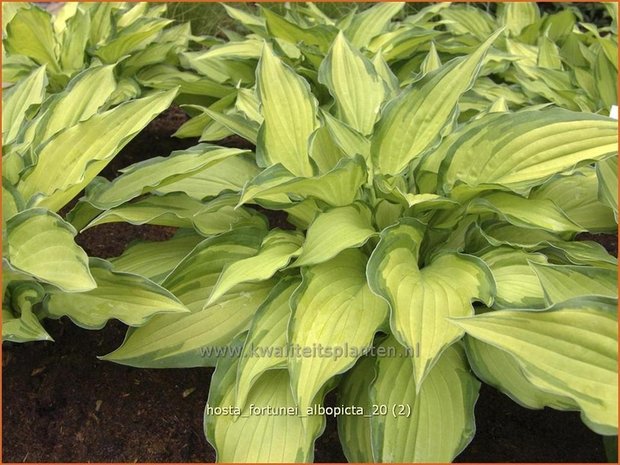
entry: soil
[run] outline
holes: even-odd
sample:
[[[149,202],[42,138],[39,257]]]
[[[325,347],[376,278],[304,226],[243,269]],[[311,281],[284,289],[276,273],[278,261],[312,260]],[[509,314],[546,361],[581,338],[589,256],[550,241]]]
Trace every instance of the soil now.
[[[213,462],[216,454],[203,435],[202,414],[207,397],[212,370],[204,368],[167,370],[138,369],[101,361],[96,358],[115,349],[123,341],[125,326],[113,320],[101,331],[89,331],[79,328],[66,319],[45,322],[46,329],[56,342],[21,344],[4,343],[2,354],[2,462]],[[476,408],[477,432],[473,441],[456,460],[460,462],[605,462],[602,439],[586,428],[576,412],[561,412],[548,409],[536,411],[525,409],[491,387],[483,385]],[[169,137],[187,117],[180,109],[172,108],[153,122],[125,148],[103,174],[110,179],[116,176],[119,169],[132,163],[194,145],[195,139],[180,140]],[[133,239],[166,240],[174,233],[174,228],[107,224],[93,228],[77,236],[77,241],[90,255],[107,258],[119,255]],[[345,462],[338,439],[335,419],[329,417],[326,429],[315,445],[315,462]],[[584,235],[583,240],[596,240],[617,256],[617,237]],[[272,226],[288,227],[284,217],[276,214],[270,218]],[[229,138],[222,143],[232,146],[242,146],[239,138]],[[326,403],[335,405],[335,397],[329,394]]]

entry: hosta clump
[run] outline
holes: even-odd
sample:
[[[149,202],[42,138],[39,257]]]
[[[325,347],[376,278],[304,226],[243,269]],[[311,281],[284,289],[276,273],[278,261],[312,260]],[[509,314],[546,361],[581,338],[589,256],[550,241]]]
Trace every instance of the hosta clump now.
[[[594,242],[574,241],[578,232],[617,232],[617,122],[607,117],[552,107],[534,107],[510,112],[502,101],[464,120],[458,118],[458,102],[475,84],[490,54],[507,33],[498,29],[468,54],[422,72],[415,81],[401,86],[380,60],[372,60],[342,32],[330,41],[316,77],[330,97],[319,101],[308,82],[267,44],[262,45],[256,73],[256,86],[243,92],[252,110],[228,119],[228,128],[256,144],[256,153],[201,144],[192,149],[135,165],[114,181],[98,183],[77,208],[83,226],[119,221],[179,226],[177,236],[165,243],[137,243],[112,262],[116,270],[143,274],[174,294],[192,312],[157,316],[141,327],[130,331],[121,347],[103,358],[138,367],[214,366],[204,430],[220,461],[310,461],[314,442],[324,428],[324,416],[306,413],[336,388],[340,405],[362,407],[368,416],[339,416],[339,435],[348,460],[359,462],[451,461],[469,443],[475,430],[473,412],[481,381],[491,384],[527,407],[578,410],[588,427],[603,435],[617,434],[617,326],[616,259]],[[272,229],[256,206],[286,215],[294,230]],[[267,407],[286,414],[251,414]]]
[[[103,327],[109,319],[116,318],[132,326],[143,324],[152,314],[188,312],[187,308],[168,291],[142,276],[114,271],[106,260],[89,258],[83,249],[75,243],[76,229],[58,213],[90,184],[127,142],[170,105],[177,90],[151,93],[147,96],[116,105],[115,96],[120,84],[114,74],[115,65],[98,65],[77,74],[62,92],[47,94],[46,66],[41,66],[3,93],[2,134],[2,206],[3,260],[2,339],[17,342],[51,339],[41,323],[42,318],[67,316],[81,326],[94,329]]]

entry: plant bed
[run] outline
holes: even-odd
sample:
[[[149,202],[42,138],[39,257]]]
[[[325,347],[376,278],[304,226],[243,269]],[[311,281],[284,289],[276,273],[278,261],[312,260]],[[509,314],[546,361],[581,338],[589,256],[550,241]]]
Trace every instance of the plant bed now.
[[[45,324],[55,342],[22,345],[6,343],[3,348],[3,428],[3,462],[214,462],[216,453],[203,436],[202,414],[213,370],[208,368],[161,370],[126,367],[96,359],[119,346],[124,337],[125,326],[113,320],[101,331],[88,331],[77,327],[64,318]],[[457,462],[606,462],[601,438],[586,428],[576,412],[561,412],[549,409],[531,410],[523,408],[493,388],[483,385],[476,409],[477,434],[466,450],[457,458]],[[77,242],[92,256],[107,258],[119,256],[132,240],[166,241],[174,232],[174,228],[116,223],[94,227],[78,235]],[[174,108],[159,117],[136,137],[115,159],[115,166],[123,167],[142,160],[145,154],[161,155],[152,152],[155,139],[171,150],[184,148],[186,142],[169,137],[184,120]],[[320,462],[346,462],[341,449],[333,417],[315,446],[315,461]],[[617,257],[617,236],[584,234],[579,239],[597,241]],[[270,214],[271,227],[288,227],[282,215]],[[112,180],[118,173],[110,168],[108,176]],[[238,141],[233,140],[223,141],[232,146]]]

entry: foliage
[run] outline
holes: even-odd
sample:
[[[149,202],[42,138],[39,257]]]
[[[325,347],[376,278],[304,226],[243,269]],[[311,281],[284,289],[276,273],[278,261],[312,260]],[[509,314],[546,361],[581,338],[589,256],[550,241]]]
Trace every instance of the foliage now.
[[[81,324],[95,326],[108,307],[96,305],[116,280],[105,273],[126,274],[176,298],[187,311],[156,315],[129,331],[121,347],[103,358],[122,364],[153,368],[215,366],[205,418],[205,433],[223,462],[312,461],[315,440],[324,428],[323,401],[333,388],[350,414],[338,416],[340,440],[348,460],[358,462],[450,462],[467,446],[475,431],[473,412],[481,379],[528,407],[580,411],[584,422],[600,435],[617,435],[617,261],[595,242],[574,240],[578,232],[617,232],[617,122],[605,115],[616,101],[617,55],[616,12],[610,3],[613,25],[601,28],[579,22],[571,9],[542,15],[534,3],[501,4],[496,16],[466,5],[435,4],[395,22],[403,3],[384,3],[334,19],[312,4],[292,4],[283,16],[265,7],[256,15],[224,5],[227,13],[251,31],[245,37],[230,31],[226,40],[205,50],[180,52],[179,61],[205,87],[191,91],[203,98],[185,107],[196,115],[178,131],[178,136],[201,136],[201,143],[191,149],[132,165],[113,181],[93,181],[68,217],[78,230],[109,222],[177,226],[180,232],[167,243],[135,243],[109,265],[92,262],[79,288],[70,289],[30,266],[41,265],[22,229],[35,216],[37,232],[51,229],[41,223],[62,220],[34,206],[57,209],[70,199],[68,181],[55,185],[43,153],[70,128],[37,150],[15,152],[21,161],[36,153],[46,177],[17,168],[8,188],[17,214],[7,221],[10,273],[35,277],[39,281],[10,302],[25,315],[51,284],[47,313],[67,311]],[[234,133],[256,145],[256,151],[229,149],[207,143]],[[73,163],[78,192],[90,181],[95,163]],[[270,228],[264,213],[287,216],[291,229]],[[52,230],[70,246],[71,226]],[[37,73],[18,85],[42,89]],[[93,298],[93,313],[84,316],[82,298]],[[99,161],[108,158],[95,145],[89,156]],[[105,112],[77,124],[99,124]],[[11,254],[11,240],[16,241],[17,262]],[[365,415],[353,415],[352,407],[363,407]],[[8,126],[9,135],[28,133]],[[93,280],[102,292],[92,297]],[[111,140],[100,142],[113,152]],[[111,109],[146,101],[147,97]]]

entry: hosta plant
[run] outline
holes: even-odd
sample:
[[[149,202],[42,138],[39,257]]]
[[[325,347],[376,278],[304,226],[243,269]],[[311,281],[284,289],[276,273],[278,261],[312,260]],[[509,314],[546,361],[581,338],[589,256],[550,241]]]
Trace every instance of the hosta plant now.
[[[234,132],[257,144],[255,153],[202,144],[188,150],[133,165],[114,181],[94,184],[74,210],[73,223],[80,229],[117,221],[175,226],[180,230],[168,243],[136,243],[111,262],[114,270],[145,276],[176,296],[190,312],[156,316],[140,327],[130,329],[122,345],[103,359],[134,366],[154,368],[216,366],[205,413],[205,433],[222,462],[312,461],[315,441],[325,426],[325,394],[336,390],[339,436],[348,460],[356,462],[450,461],[466,447],[475,432],[473,411],[481,381],[496,387],[526,407],[580,411],[584,422],[599,435],[617,435],[617,260],[595,242],[574,240],[578,232],[617,232],[617,122],[606,116],[543,105],[511,110],[500,97],[482,111],[459,115],[460,101],[479,83],[490,54],[497,54],[510,29],[493,30],[465,55],[440,63],[427,61],[415,78],[401,85],[380,59],[369,59],[367,45],[342,32],[320,36],[328,27],[316,26],[325,57],[317,57],[315,82],[280,54],[287,46],[260,42],[253,86],[239,92],[237,102],[248,102],[243,118],[235,114],[221,119]],[[259,32],[265,26],[245,20]],[[268,224],[280,218],[279,229]]]
[[[103,260],[89,257],[74,239],[77,233],[74,227],[60,215],[60,211],[88,186],[128,141],[170,105],[177,90],[158,92],[117,105],[113,104],[119,84],[114,75],[114,64],[91,67],[73,77],[62,92],[47,94],[46,66],[41,66],[3,93],[2,130],[2,209],[3,257],[2,340],[20,342],[51,339],[41,324],[42,318],[67,316],[85,328],[101,328],[110,318],[116,318],[132,326],[141,324],[154,314],[188,312],[187,308],[171,293],[142,276],[114,271],[109,263]]]

